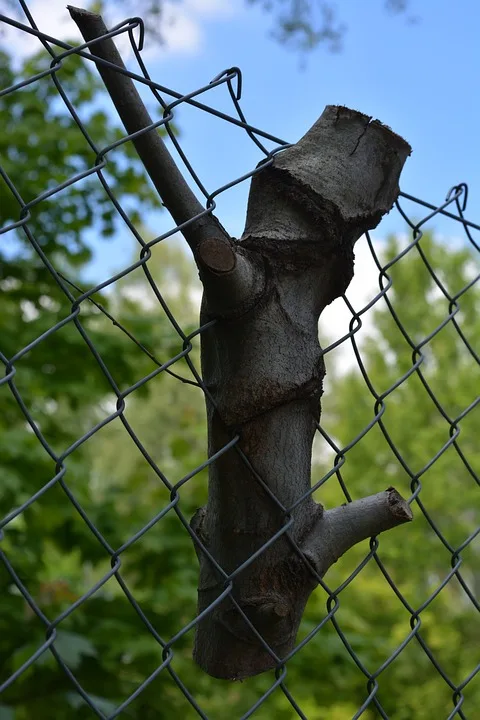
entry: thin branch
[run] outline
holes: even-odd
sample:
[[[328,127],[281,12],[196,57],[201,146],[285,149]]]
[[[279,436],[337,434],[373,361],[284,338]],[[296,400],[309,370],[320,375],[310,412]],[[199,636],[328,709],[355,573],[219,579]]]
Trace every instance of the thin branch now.
[[[131,140],[163,202],[177,224],[182,224],[205,210],[189,187],[156,129],[154,129]],[[121,72],[117,72],[96,62],[99,72],[128,134],[133,134],[149,126],[153,122],[132,80]],[[213,216],[206,215],[193,224],[184,228],[183,233],[194,254],[196,254],[199,243],[208,238],[222,238],[234,258],[230,239]],[[101,37],[108,32],[101,15],[79,8],[68,6],[70,14],[80,30],[86,42]],[[112,37],[96,43],[91,49],[92,54],[110,62],[125,70],[125,66]]]
[[[394,488],[390,487],[387,490],[327,511],[319,518],[307,540],[303,548],[308,559],[312,561],[321,576],[349,549],[359,542],[412,520],[413,516],[411,509],[407,503]]]

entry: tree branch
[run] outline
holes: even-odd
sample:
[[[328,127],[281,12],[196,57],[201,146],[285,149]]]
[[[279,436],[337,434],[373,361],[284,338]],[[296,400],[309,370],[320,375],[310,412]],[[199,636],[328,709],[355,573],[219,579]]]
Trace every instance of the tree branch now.
[[[178,225],[182,224],[205,210],[189,187],[156,129],[132,139],[133,144],[164,204]],[[99,63],[95,63],[128,134],[132,134],[150,126],[153,122],[144,105],[132,79]],[[197,260],[203,261],[198,252],[199,245],[207,239],[211,244],[213,239],[222,243],[224,261],[231,270],[235,263],[235,251],[231,239],[212,215],[205,215],[193,224],[184,228],[183,233]],[[108,32],[101,15],[79,8],[68,6],[70,14],[80,30],[86,42],[101,37]],[[100,41],[90,48],[92,54],[110,62],[125,70],[125,66],[112,38]],[[203,264],[208,266],[208,260]]]
[[[306,556],[313,564],[319,574],[323,576],[331,565],[335,563],[345,552],[359,542],[412,520],[414,515],[406,502],[392,486],[385,491],[341,506],[324,512],[319,518],[303,544],[302,548]]]

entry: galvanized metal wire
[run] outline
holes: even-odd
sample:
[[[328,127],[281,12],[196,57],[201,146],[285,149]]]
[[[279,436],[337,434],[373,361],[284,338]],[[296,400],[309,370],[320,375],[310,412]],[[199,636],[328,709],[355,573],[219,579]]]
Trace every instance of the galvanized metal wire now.
[[[319,435],[335,455],[332,466],[292,508],[284,507],[254,470],[240,447],[237,434],[214,456],[206,459],[176,483],[172,483],[155,462],[124,414],[126,399],[161,373],[168,373],[181,382],[199,387],[212,401],[192,358],[193,339],[209,331],[210,323],[185,334],[149,271],[149,263],[153,247],[195,221],[196,217],[146,242],[118,201],[104,172],[109,152],[132,139],[130,134],[107,147],[98,147],[83,124],[62,85],[62,64],[72,53],[91,63],[94,56],[87,50],[93,42],[72,46],[39,30],[25,2],[21,3],[26,20],[0,15],[0,20],[32,37],[32,41],[41,43],[52,59],[49,68],[0,90],[0,99],[33,83],[48,80],[55,84],[60,99],[95,155],[95,163],[25,203],[17,188],[15,177],[9,177],[0,164],[1,179],[18,202],[18,218],[0,229],[0,237],[20,229],[70,304],[69,314],[9,357],[0,353],[5,372],[0,381],[0,393],[12,395],[25,419],[25,432],[32,432],[52,461],[52,477],[18,507],[11,509],[0,523],[0,561],[19,594],[44,626],[44,642],[11,676],[0,678],[0,692],[8,688],[46,652],[50,652],[94,717],[113,719],[120,716],[160,673],[168,673],[200,718],[208,718],[197,698],[189,691],[187,679],[179,676],[172,666],[176,643],[228,595],[267,653],[273,657],[277,666],[271,686],[242,717],[247,719],[275,692],[282,692],[292,708],[293,716],[306,717],[295,697],[295,687],[287,687],[288,662],[328,625],[334,627],[345,649],[365,678],[365,699],[353,717],[360,718],[367,709],[374,709],[379,717],[389,718],[380,698],[381,675],[412,641],[416,641],[451,691],[452,705],[448,718],[473,718],[476,710],[465,706],[464,690],[480,669],[477,665],[459,684],[448,675],[421,633],[422,614],[454,576],[469,602],[479,611],[479,603],[462,572],[462,553],[473,543],[479,529],[454,547],[436,523],[421,495],[424,476],[447,450],[453,448],[475,485],[480,481],[459,440],[462,420],[476,409],[480,401],[473,386],[471,402],[454,418],[442,406],[424,371],[425,352],[430,341],[447,325],[454,328],[473,361],[479,363],[478,349],[465,334],[458,316],[464,294],[480,279],[478,275],[452,296],[422,246],[423,227],[440,215],[454,221],[473,250],[480,253],[480,247],[474,235],[480,226],[466,217],[468,190],[465,183],[454,185],[444,202],[436,205],[402,192],[395,209],[412,230],[410,240],[394,259],[385,264],[370,234],[358,242],[365,242],[378,269],[379,291],[362,309],[354,309],[346,295],[343,300],[352,315],[348,332],[323,350],[326,358],[340,346],[349,346],[374,402],[371,422],[344,448],[319,424]],[[348,503],[354,491],[344,480],[341,472],[349,453],[375,425],[381,431],[387,446],[410,480],[411,502],[424,517],[450,557],[450,567],[436,590],[418,607],[413,607],[397,586],[378,551],[381,541],[372,537],[369,552],[339,587],[330,588],[320,576],[316,578],[328,597],[325,614],[287,657],[277,657],[230,594],[237,576],[283,534],[290,538],[294,507],[330,480],[336,478]],[[183,95],[152,80],[141,55],[144,30],[141,18],[130,18],[109,31],[109,37],[127,34],[139,67],[138,74],[97,59],[149,89],[162,111],[162,118],[144,131],[162,127],[167,132],[184,165],[184,170],[205,200],[205,214],[215,211],[215,198],[238,183],[245,182],[272,161],[273,156],[288,143],[249,124],[241,108],[242,76],[239,67],[228,68],[202,87]],[[55,642],[60,624],[97,592],[114,577],[152,640],[162,648],[162,664],[108,715],[99,707],[57,649]],[[111,569],[56,618],[46,616],[1,544],[12,522],[54,486],[63,488],[65,503],[71,503],[109,559]],[[167,640],[161,637],[122,578],[122,558],[133,544],[169,513],[175,513],[192,540],[210,560],[223,578],[224,590],[204,612],[191,620]],[[170,494],[170,501],[143,527],[118,548],[112,547],[80,503],[67,482],[69,459],[85,442],[111,422],[121,423],[140,453]],[[225,573],[192,529],[181,508],[181,488],[222,454],[231,450],[239,453],[273,503],[283,514],[284,524],[270,540],[232,574]],[[31,408],[16,385],[23,357],[66,325],[74,326],[91,353],[116,399],[115,410],[84,433],[81,429],[75,442],[58,455],[44,436]],[[82,289],[43,251],[31,227],[32,210],[90,175],[98,178],[122,222],[139,244],[139,259],[118,273],[87,289]],[[343,593],[369,563],[374,563],[410,618],[410,632],[380,667],[367,667],[362,661],[337,616]],[[186,155],[172,125],[178,106],[189,105],[236,127],[250,138],[264,158],[255,169],[213,190],[208,190]],[[160,360],[96,300],[95,295],[138,269],[142,270],[158,304],[182,342],[182,350],[167,360]],[[420,471],[412,469],[394,442],[384,418],[387,398],[414,374],[444,421],[447,439]],[[449,308],[442,322],[426,336],[416,340],[409,335],[391,298],[391,269],[409,253],[417,253]],[[384,303],[411,353],[411,366],[398,376],[394,384],[380,392],[366,368],[357,336],[365,314]],[[114,371],[106,365],[82,321],[81,308],[90,302],[157,365],[154,370],[124,390],[118,386]],[[232,114],[221,112],[206,102],[211,89],[225,85],[233,106]],[[175,363],[184,358],[192,376],[185,377],[175,370]],[[266,142],[275,144],[273,150],[266,147]],[[413,222],[412,215],[422,218]]]

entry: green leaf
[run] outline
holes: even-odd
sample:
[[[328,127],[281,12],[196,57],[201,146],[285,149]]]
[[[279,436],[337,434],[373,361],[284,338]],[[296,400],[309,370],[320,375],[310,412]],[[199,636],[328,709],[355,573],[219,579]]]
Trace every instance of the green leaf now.
[[[64,661],[68,666],[72,670],[78,667],[85,656],[92,657],[96,656],[97,652],[92,642],[86,637],[67,631],[59,630],[54,643],[55,647]]]
[[[0,705],[0,720],[15,720],[15,712],[14,708],[6,706],[7,705]]]

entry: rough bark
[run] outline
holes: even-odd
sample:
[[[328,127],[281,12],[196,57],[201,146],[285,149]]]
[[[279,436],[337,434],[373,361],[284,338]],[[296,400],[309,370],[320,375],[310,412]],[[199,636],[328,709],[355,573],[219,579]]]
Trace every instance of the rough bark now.
[[[225,291],[212,295],[206,278],[202,321],[217,318],[217,323],[202,338],[202,373],[216,406],[207,403],[210,456],[224,446],[233,431],[241,433],[241,445],[251,464],[286,510],[295,506],[290,534],[320,576],[353,544],[412,518],[409,508],[393,490],[327,513],[308,496],[311,483],[311,447],[320,410],[324,366],[318,338],[318,319],[324,307],[345,291],[353,275],[353,244],[366,230],[375,227],[397,198],[400,172],[410,147],[386,127],[357,112],[341,107],[327,107],[317,123],[297,144],[276,156],[273,164],[254,177],[251,186],[245,231],[236,252],[256,270],[258,294],[246,305],[225,309],[223,298],[229,295],[225,272],[222,280]],[[208,508],[198,514],[193,524],[211,553],[227,573],[233,572],[287,523],[287,514],[274,504],[232,448],[210,467]],[[282,658],[292,649],[303,609],[316,580],[286,537],[281,537],[235,578],[233,596],[277,656]],[[201,666],[216,677],[244,677],[274,666],[276,660],[261,646],[228,597],[198,625],[194,655]],[[203,611],[220,593],[225,583],[213,573],[210,563],[202,557],[198,608]]]
[[[227,236],[213,218],[206,216],[185,233],[198,266],[204,287],[202,322],[217,320],[202,336],[202,374],[211,399],[207,399],[209,457],[220,451],[238,432],[241,452],[249,459],[250,468],[237,448],[230,449],[209,466],[209,503],[192,518],[192,528],[226,574],[234,573],[231,595],[273,652],[267,652],[228,596],[203,617],[196,629],[194,658],[209,674],[221,678],[242,678],[267,670],[292,649],[307,598],[327,569],[355,543],[413,519],[409,507],[393,488],[328,512],[311,499],[311,448],[320,410],[324,365],[318,338],[318,319],[324,307],[345,291],[353,275],[353,244],[367,230],[375,227],[397,198],[399,174],[410,151],[408,143],[379,122],[345,107],[328,106],[317,122],[297,144],[276,155],[272,164],[255,175],[251,184],[245,231],[238,243]],[[225,589],[225,580],[198,547],[200,565],[199,612],[206,610]],[[157,189],[179,224],[197,212],[193,203],[179,204],[159,182]],[[128,79],[112,71],[102,75],[122,118],[122,82],[132,97]],[[91,13],[71,11],[85,38],[104,33],[98,21],[87,20]],[[130,131],[143,123],[138,97],[129,105]],[[288,530],[254,560],[236,572],[252,555],[288,524]],[[163,171],[165,147],[149,158],[154,176]],[[92,50],[105,56],[113,42],[107,39]]]

